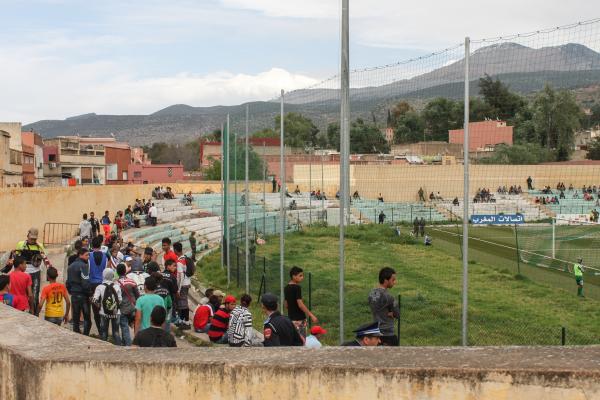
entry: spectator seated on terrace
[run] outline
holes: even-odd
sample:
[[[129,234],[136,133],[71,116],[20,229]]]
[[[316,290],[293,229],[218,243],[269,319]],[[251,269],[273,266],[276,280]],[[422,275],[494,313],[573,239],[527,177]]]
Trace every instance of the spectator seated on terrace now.
[[[381,193],[379,193],[378,199],[377,197],[378,202],[383,203],[384,201],[384,199]]]
[[[140,199],[136,199],[135,202],[133,210],[134,215],[135,214],[140,214],[144,213],[143,207],[144,209],[144,204]]]
[[[556,189],[560,191],[562,191],[566,190],[564,182],[559,182],[557,185]]]
[[[285,196],[289,198],[290,198],[292,197],[289,192],[287,188],[286,188],[285,192]]]
[[[563,189],[562,191],[561,189],[559,197],[561,199],[565,199],[566,197]]]
[[[580,197],[578,192],[576,189],[575,192],[573,194],[572,198],[574,199],[578,199]]]
[[[339,189],[336,193],[335,197],[338,201],[340,198],[340,193]]]
[[[297,210],[297,205],[296,200],[292,200],[290,204],[289,205],[289,210]]]
[[[208,188],[202,193],[207,194],[212,194],[214,193],[212,189]]]
[[[246,195],[245,193],[241,195],[240,202],[241,205],[244,206],[246,205]]]
[[[550,186],[545,186],[543,190],[541,192],[544,194],[553,194],[552,190],[551,190]]]
[[[191,191],[187,193],[189,194],[184,194],[183,198],[182,199],[182,204],[190,206],[192,204],[193,200],[192,192]]]
[[[569,191],[573,191],[574,189],[573,185],[571,183],[569,186],[569,190],[568,188]]]
[[[585,192],[587,193],[584,193],[583,198],[585,201],[593,201],[594,199],[593,195],[589,193]]]
[[[596,209],[592,209],[590,215],[590,221],[593,222],[598,222],[598,221],[600,214]]]
[[[359,191],[355,191],[353,195],[352,196],[353,199],[356,200],[360,200],[360,196],[358,192]]]
[[[435,200],[435,196],[433,192],[431,192],[429,196],[429,200],[431,201]]]
[[[460,205],[459,202],[458,197],[455,197],[452,203],[454,207],[455,206],[459,206]]]
[[[175,196],[173,192],[172,191],[171,187],[167,187],[166,192],[164,194],[164,198],[169,199],[175,199]]]
[[[491,193],[489,187],[488,189],[484,188],[483,189],[479,188],[476,193],[476,194],[473,199],[474,203],[489,203],[487,202],[495,203],[496,201],[494,197]]]
[[[299,195],[301,192],[298,185],[297,185],[294,191],[294,194]]]

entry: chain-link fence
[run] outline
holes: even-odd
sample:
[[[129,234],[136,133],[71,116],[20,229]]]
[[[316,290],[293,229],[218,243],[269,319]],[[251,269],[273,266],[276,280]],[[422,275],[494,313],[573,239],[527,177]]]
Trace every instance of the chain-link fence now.
[[[460,344],[461,333],[463,272],[456,262],[464,257],[469,271],[468,336],[469,344],[559,344],[564,337],[568,345],[598,342],[593,305],[600,300],[600,255],[595,244],[600,234],[600,163],[600,81],[600,19],[555,28],[462,43],[427,55],[389,65],[350,71],[350,154],[348,171],[340,170],[340,75],[307,88],[275,95],[273,100],[231,107],[221,130],[214,133],[217,146],[213,155],[202,161],[208,173],[218,177],[223,164],[224,194],[220,204],[213,204],[213,212],[225,216],[223,241],[231,243],[223,262],[230,265],[231,283],[245,285],[245,239],[273,235],[324,219],[331,225],[393,224],[422,243],[428,235],[432,255],[417,261],[422,269],[428,268],[435,257],[450,256],[452,267],[432,274],[398,276],[415,282],[402,293],[401,337],[404,344]],[[250,286],[255,294],[266,288],[278,292],[286,245],[281,238],[280,260],[251,260]],[[538,303],[527,319],[504,299],[522,299],[523,309],[540,296],[547,297],[548,309]],[[344,171],[349,175],[349,209],[340,217],[340,177]],[[584,299],[579,297],[573,264],[583,257]],[[468,244],[463,246],[463,220],[467,220]],[[497,291],[497,282],[506,282],[502,291]],[[389,255],[381,254],[383,264]]]

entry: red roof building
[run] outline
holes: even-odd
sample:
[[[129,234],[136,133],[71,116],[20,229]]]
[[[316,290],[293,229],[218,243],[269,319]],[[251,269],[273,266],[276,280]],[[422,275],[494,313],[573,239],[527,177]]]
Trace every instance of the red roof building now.
[[[513,126],[507,126],[505,121],[491,120],[476,122],[469,123],[469,151],[484,151],[493,150],[494,145],[502,144],[513,145]],[[449,130],[449,143],[454,144],[464,144],[464,129]]]

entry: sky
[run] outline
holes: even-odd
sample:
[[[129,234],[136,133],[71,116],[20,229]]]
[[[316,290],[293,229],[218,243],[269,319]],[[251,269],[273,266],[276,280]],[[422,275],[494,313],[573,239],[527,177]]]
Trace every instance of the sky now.
[[[28,123],[44,119],[59,119],[91,112],[102,114],[148,114],[174,104],[197,106],[231,105],[253,100],[267,100],[275,97],[282,88],[288,91],[313,85],[339,71],[340,0],[104,0],[100,1],[54,0],[0,0],[2,23],[0,30],[0,120]],[[600,2],[585,0],[478,0],[448,1],[444,0],[400,1],[396,0],[350,0],[350,55],[351,69],[392,63],[424,55],[463,42],[465,36],[484,38],[531,31],[600,17]]]

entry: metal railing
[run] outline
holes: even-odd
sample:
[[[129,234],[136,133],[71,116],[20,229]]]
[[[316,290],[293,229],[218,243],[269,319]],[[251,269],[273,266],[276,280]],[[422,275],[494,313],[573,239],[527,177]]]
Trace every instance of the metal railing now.
[[[43,243],[45,246],[50,245],[66,245],[70,243],[77,235],[79,225],[71,223],[45,223],[43,231]]]

